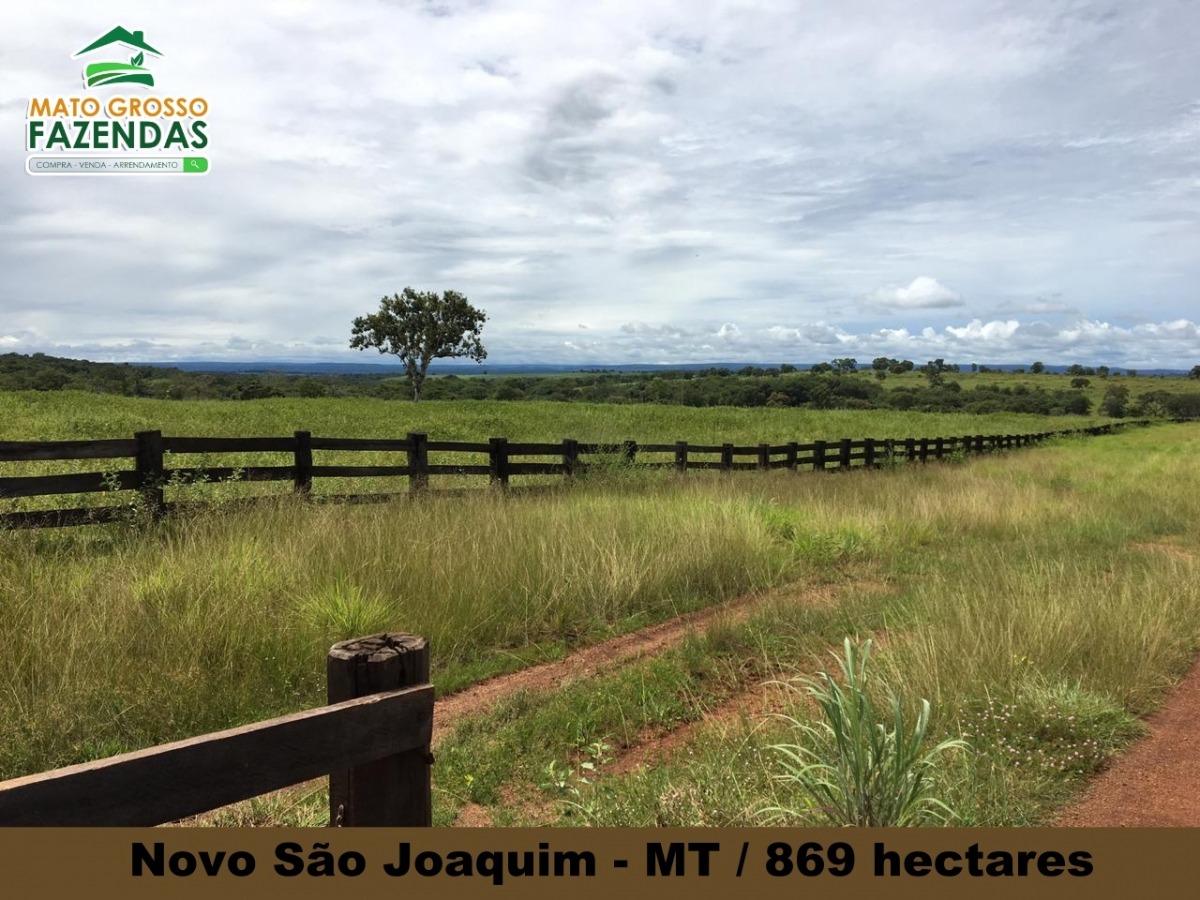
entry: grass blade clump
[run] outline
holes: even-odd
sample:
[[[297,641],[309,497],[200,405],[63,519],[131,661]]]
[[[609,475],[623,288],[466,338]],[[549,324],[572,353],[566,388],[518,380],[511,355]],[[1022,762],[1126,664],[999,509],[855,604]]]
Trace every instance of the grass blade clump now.
[[[888,712],[878,710],[869,693],[867,667],[872,641],[857,645],[845,638],[843,656],[838,659],[843,681],[823,671],[818,677],[797,679],[805,694],[819,705],[824,719],[813,726],[791,716],[780,716],[804,741],[771,746],[781,756],[784,773],[777,777],[796,786],[833,825],[871,827],[943,824],[953,817],[953,810],[932,795],[931,779],[941,752],[966,745],[961,740],[947,740],[928,750],[923,750],[931,712],[929,701],[922,699],[916,721],[908,728],[902,698],[888,690]],[[777,807],[763,811],[780,819],[798,816],[796,811]]]

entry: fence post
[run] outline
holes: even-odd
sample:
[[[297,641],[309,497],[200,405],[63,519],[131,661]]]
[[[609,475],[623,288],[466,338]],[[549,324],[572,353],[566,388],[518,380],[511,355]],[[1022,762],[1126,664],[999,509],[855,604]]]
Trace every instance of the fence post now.
[[[722,445],[720,464],[722,472],[732,472],[733,460],[733,444],[727,443]]]
[[[136,468],[139,484],[139,490],[153,519],[161,518],[165,510],[164,475],[165,466],[164,457],[164,445],[161,430],[135,432],[137,444],[136,455]]]
[[[906,463],[915,461],[917,457],[916,452],[915,438],[904,438]]]
[[[577,472],[579,459],[579,452],[578,441],[570,438],[564,438],[563,442],[562,461],[564,476],[569,478],[574,476]]]
[[[298,493],[307,494],[311,492],[312,484],[312,472],[313,462],[311,433],[307,431],[297,431],[293,434],[295,438],[294,461],[294,490]]]
[[[884,440],[884,451],[886,462],[889,467],[894,463],[895,447],[894,439],[889,439]]]
[[[974,452],[981,455],[984,451],[984,443],[985,439],[983,435],[974,435]]]
[[[864,438],[864,465],[868,468],[875,468],[876,464],[875,459],[876,452],[875,439],[871,438]]]
[[[330,824],[337,826],[429,827],[432,823],[431,784],[431,753],[428,745],[341,771],[330,773]],[[339,643],[330,648],[327,659],[327,691],[330,704],[392,690],[429,683],[429,648],[426,638],[408,634],[386,633]]]
[[[687,472],[688,452],[688,445],[687,441],[677,441],[675,444],[675,459],[674,463],[675,467],[681,474]]]
[[[409,490],[413,493],[422,492],[428,489],[428,461],[427,434],[423,432],[410,432],[407,439],[411,444],[411,448],[408,452],[409,480]]]
[[[769,468],[770,444],[763,443],[758,446],[757,467],[760,470],[765,470]]]
[[[934,451],[935,459],[942,460],[944,456],[944,440],[942,437],[938,437],[934,439],[935,441],[935,446]]]
[[[633,440],[626,440],[622,442],[622,457],[624,464],[631,465],[635,464],[635,459],[638,447],[637,442]]]
[[[927,463],[929,454],[929,439],[925,437],[920,438],[919,458],[921,463]]]
[[[851,465],[851,458],[850,460],[852,438],[844,438],[840,440],[839,453],[839,469],[848,469]]]
[[[812,462],[813,471],[824,471],[826,460],[826,442],[821,440],[816,440],[813,444],[813,464]]]
[[[786,467],[790,470],[795,471],[797,467],[798,449],[798,442],[793,441],[787,443],[786,458]]]
[[[502,489],[507,489],[509,481],[507,437],[491,437],[489,441],[489,475],[491,484],[498,485]]]

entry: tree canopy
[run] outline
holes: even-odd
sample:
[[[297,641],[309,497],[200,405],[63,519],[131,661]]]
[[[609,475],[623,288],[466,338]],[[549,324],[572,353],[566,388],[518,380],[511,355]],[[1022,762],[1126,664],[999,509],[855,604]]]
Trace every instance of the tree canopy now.
[[[378,312],[354,318],[350,346],[357,349],[377,348],[379,352],[397,355],[403,364],[415,401],[419,401],[430,363],[435,359],[465,357],[481,363],[487,355],[480,338],[480,331],[487,318],[486,313],[473,307],[462,294],[448,289],[442,293],[417,291],[409,286],[399,294],[382,298]]]

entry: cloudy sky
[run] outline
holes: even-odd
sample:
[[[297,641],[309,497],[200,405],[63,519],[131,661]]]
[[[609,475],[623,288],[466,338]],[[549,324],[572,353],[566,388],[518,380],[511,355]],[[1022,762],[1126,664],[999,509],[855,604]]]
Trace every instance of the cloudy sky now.
[[[381,357],[347,349],[351,321],[403,287],[459,290],[490,315],[483,334],[491,362],[813,362],[848,355],[995,363],[1072,363],[1191,368],[1200,358],[1200,5],[1190,0],[943,0],[780,2],[474,0],[164,4],[50,1],[6,10],[9,35],[0,80],[0,350],[110,359],[308,359],[379,363]],[[164,57],[153,61],[157,94],[208,98],[211,172],[203,177],[34,177],[25,173],[24,130],[30,97],[86,94],[73,53],[116,25],[139,31]]]

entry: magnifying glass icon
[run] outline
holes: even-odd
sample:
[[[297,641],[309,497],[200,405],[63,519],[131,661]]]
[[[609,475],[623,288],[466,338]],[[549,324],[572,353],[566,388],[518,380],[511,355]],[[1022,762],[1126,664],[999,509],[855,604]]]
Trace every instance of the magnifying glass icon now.
[[[184,168],[186,172],[193,173],[205,173],[208,169],[208,161],[206,157],[186,157],[184,161]]]

